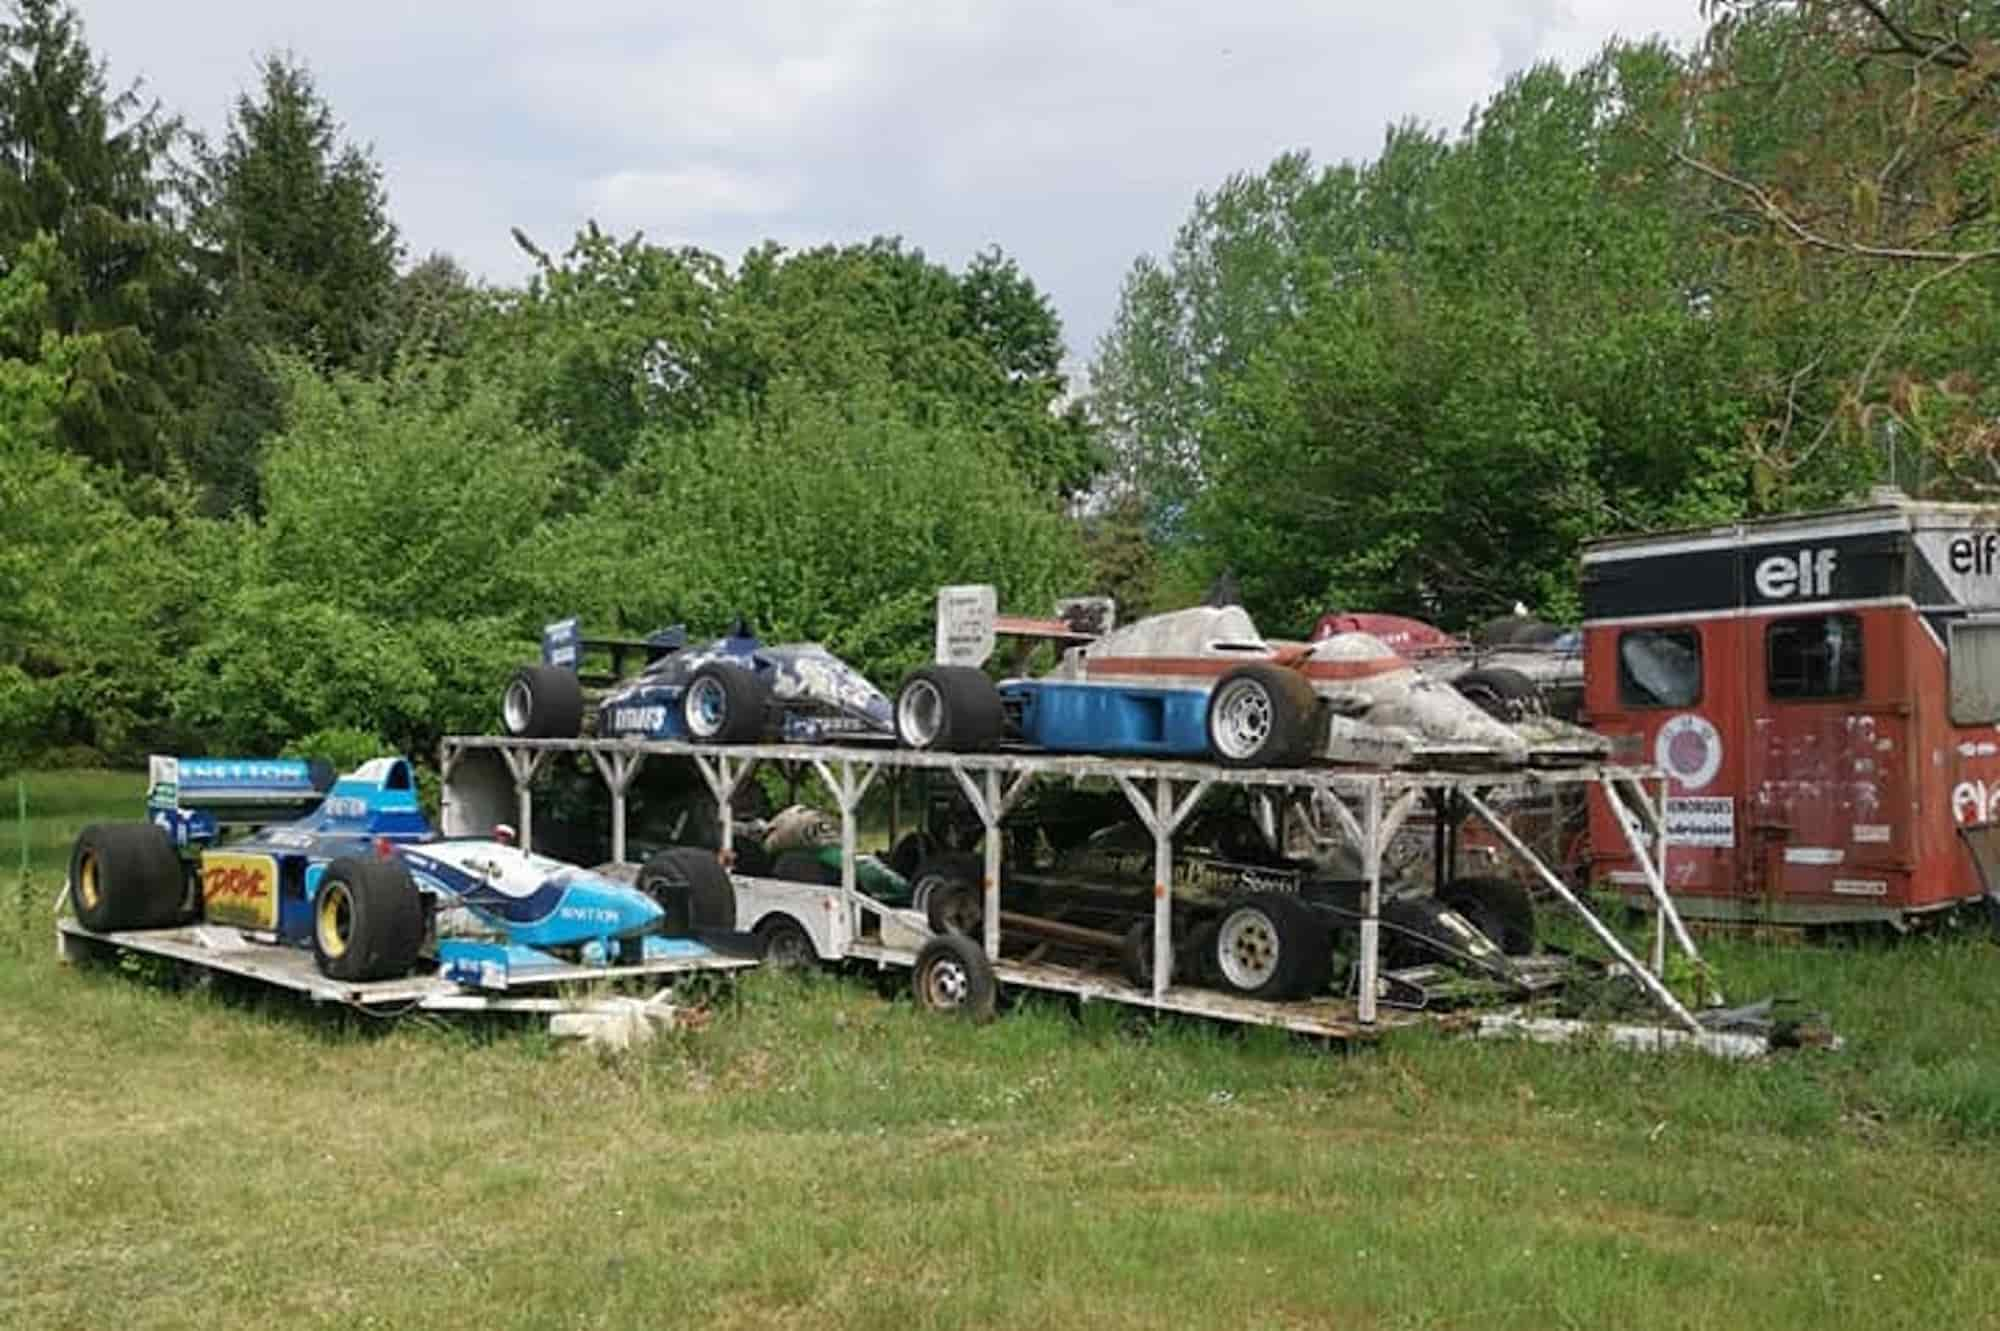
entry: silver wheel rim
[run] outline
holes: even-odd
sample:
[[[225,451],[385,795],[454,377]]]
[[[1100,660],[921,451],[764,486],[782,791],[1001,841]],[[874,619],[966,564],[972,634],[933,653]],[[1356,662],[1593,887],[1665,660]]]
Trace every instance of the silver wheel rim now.
[[[1240,990],[1254,990],[1268,983],[1276,973],[1280,957],[1280,944],[1275,922],[1259,908],[1245,907],[1232,912],[1224,921],[1218,932],[1216,944],[1218,966],[1231,985]]]
[[[1254,679],[1239,679],[1223,686],[1214,702],[1211,726],[1211,741],[1222,756],[1234,760],[1248,760],[1261,750],[1271,735],[1274,722],[1274,710],[1271,697],[1263,685]]]
[[[696,680],[689,688],[685,698],[683,712],[685,725],[690,734],[703,739],[711,738],[718,734],[726,722],[728,709],[727,698],[720,680],[711,675]]]
[[[905,686],[897,700],[897,728],[899,736],[907,747],[920,749],[930,748],[935,744],[943,726],[944,705],[941,693],[930,680],[918,679]]]
[[[503,720],[510,734],[521,735],[528,730],[532,711],[532,690],[524,680],[516,679],[510,683],[503,696]]]
[[[970,984],[965,966],[954,958],[945,958],[933,962],[924,975],[924,989],[929,1007],[947,1009],[962,1006],[968,996]]]

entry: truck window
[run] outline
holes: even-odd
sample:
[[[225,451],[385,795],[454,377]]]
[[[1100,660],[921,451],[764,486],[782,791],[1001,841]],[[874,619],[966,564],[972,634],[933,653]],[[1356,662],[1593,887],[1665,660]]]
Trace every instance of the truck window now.
[[[1766,628],[1767,685],[1770,698],[1784,700],[1812,700],[1856,697],[1862,692],[1862,649],[1860,620],[1852,614],[1830,614],[1778,620]]]
[[[1702,670],[1699,632],[1690,628],[1656,629],[1629,629],[1618,635],[1618,691],[1621,704],[1636,707],[1686,707],[1696,702],[1702,694]]]
[[[1950,625],[1949,652],[1950,714],[1954,724],[1967,725],[2000,722],[2000,617],[1959,620]]]

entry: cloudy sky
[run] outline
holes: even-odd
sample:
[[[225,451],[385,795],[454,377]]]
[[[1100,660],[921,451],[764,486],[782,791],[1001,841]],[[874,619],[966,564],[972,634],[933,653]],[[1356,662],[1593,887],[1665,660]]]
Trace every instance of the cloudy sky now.
[[[1512,71],[1539,60],[1581,61],[1614,35],[1693,40],[1701,29],[1696,0],[987,0],[745,0],[697,5],[671,0],[80,0],[89,41],[120,88],[135,79],[198,128],[217,130],[263,52],[283,48],[304,59],[352,139],[372,145],[412,257],[441,249],[492,281],[515,281],[527,267],[508,234],[516,225],[554,251],[588,218],[612,231],[701,246],[733,260],[764,237],[799,246],[892,233],[952,266],[996,242],[1055,300],[1075,360],[1087,360],[1114,311],[1120,279],[1138,253],[1164,250],[1197,192],[1295,147],[1328,161],[1372,156],[1388,123],[1407,118],[1454,127]]]

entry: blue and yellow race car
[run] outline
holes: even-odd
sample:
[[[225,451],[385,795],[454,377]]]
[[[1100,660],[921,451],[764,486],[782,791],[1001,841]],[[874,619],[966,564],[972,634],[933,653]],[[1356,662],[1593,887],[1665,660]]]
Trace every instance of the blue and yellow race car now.
[[[101,934],[203,923],[238,928],[251,936],[312,949],[322,974],[350,982],[405,976],[432,961],[447,979],[493,988],[571,966],[633,965],[703,953],[703,944],[666,935],[699,897],[703,919],[715,920],[734,892],[713,854],[686,849],[661,852],[642,869],[637,887],[525,850],[501,827],[489,838],[440,838],[419,807],[414,771],[404,758],[378,758],[335,780],[325,763],[301,761],[152,757],[146,820],[84,827],[72,850],[69,902],[83,927]]]

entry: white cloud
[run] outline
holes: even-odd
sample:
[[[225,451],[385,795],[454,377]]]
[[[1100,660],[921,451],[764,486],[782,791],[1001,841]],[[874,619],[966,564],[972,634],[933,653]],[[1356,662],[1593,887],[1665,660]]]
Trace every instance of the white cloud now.
[[[411,254],[443,249],[497,281],[520,277],[527,263],[507,235],[516,224],[555,251],[584,220],[734,257],[767,236],[796,246],[893,232],[948,263],[997,242],[1056,300],[1076,355],[1089,355],[1134,256],[1166,247],[1195,193],[1296,147],[1327,161],[1372,156],[1388,123],[1412,117],[1453,130],[1511,71],[1537,59],[1588,60],[1613,33],[1691,41],[1701,30],[1696,0],[1418,0],[1362,7],[1303,0],[993,0],[754,0],[732,5],[651,0],[352,0],[341,6],[272,4],[265,0],[87,0],[87,36],[119,85],[143,74],[152,92],[201,127],[217,128],[262,51],[285,47],[304,59],[351,136],[374,147]]]

